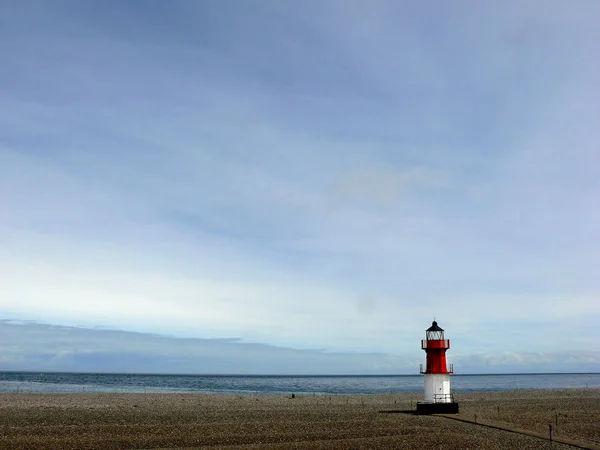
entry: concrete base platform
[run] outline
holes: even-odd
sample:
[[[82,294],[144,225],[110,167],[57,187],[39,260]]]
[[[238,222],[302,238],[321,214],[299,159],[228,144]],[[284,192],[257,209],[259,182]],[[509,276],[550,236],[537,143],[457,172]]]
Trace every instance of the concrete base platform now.
[[[417,409],[416,413],[419,415],[440,414],[459,414],[459,407],[458,403],[454,402],[446,403],[429,403],[417,402]]]

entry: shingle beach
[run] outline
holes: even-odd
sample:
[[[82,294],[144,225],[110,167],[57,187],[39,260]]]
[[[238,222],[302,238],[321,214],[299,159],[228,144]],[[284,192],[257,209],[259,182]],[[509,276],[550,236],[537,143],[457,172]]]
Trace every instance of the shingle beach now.
[[[505,449],[576,448],[571,446],[521,434],[435,416],[416,416],[408,413],[422,394],[351,395],[277,395],[165,394],[39,394],[1,393],[0,398],[0,449],[121,449],[125,448],[296,449]],[[555,436],[579,440],[600,447],[600,388],[457,394],[461,409],[460,418],[491,423],[544,433],[548,433],[548,425],[552,424]]]

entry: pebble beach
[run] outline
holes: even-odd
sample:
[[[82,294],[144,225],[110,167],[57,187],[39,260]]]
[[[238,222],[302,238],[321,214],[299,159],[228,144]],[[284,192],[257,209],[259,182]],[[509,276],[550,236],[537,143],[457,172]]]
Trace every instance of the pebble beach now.
[[[575,447],[521,434],[435,416],[417,416],[411,413],[423,394],[349,395],[261,395],[211,394],[41,394],[1,393],[0,398],[0,449],[122,449],[126,448],[295,449],[418,449],[426,448],[449,449],[571,449]],[[552,423],[554,435],[589,443],[591,449],[600,446],[600,389],[569,389],[565,390],[518,390],[505,392],[457,394],[462,418],[511,426],[515,428],[545,433]]]

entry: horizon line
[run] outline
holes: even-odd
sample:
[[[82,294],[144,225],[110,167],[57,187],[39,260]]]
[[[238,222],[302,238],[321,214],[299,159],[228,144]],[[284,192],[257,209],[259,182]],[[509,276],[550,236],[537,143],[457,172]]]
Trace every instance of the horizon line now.
[[[255,373],[166,373],[158,372],[109,372],[87,371],[61,371],[4,369],[0,369],[0,373],[48,374],[83,374],[106,375],[128,375],[151,376],[187,376],[210,377],[310,377],[403,377],[424,376],[419,373],[413,374],[319,374],[272,374],[267,373],[263,374]],[[450,374],[453,376],[499,376],[522,375],[600,375],[600,372],[511,372],[507,373],[476,373]]]

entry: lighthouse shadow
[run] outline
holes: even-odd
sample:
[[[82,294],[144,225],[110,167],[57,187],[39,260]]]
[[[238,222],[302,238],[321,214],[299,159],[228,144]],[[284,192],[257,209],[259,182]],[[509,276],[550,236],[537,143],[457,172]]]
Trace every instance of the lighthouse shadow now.
[[[379,413],[386,414],[399,414],[416,415],[416,411],[412,409],[408,409],[410,410],[382,410],[378,411]]]

